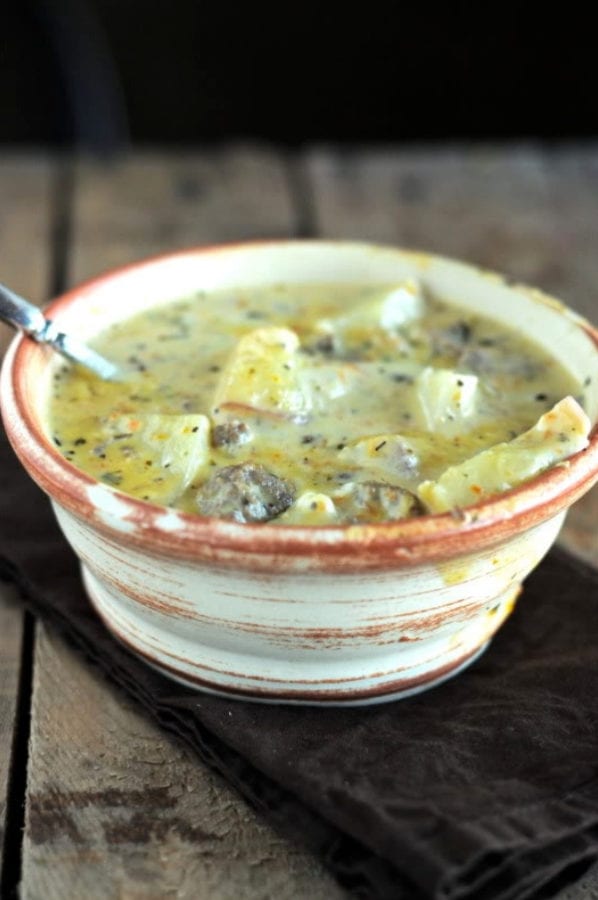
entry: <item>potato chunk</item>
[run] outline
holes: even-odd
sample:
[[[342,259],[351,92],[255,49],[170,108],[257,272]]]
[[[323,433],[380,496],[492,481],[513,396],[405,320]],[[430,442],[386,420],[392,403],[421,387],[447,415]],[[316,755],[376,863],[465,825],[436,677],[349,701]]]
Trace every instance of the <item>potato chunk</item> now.
[[[310,412],[311,405],[308,391],[300,379],[298,370],[300,362],[296,352],[299,346],[299,339],[292,330],[278,327],[265,327],[251,331],[239,340],[223,372],[216,390],[212,411],[217,415],[219,411],[240,407],[245,407],[291,418],[300,418]]]
[[[410,486],[420,480],[419,469],[422,440],[408,439],[399,434],[386,434],[375,435],[360,439],[341,450],[338,455],[339,462],[358,467],[383,479],[388,479],[404,486]]]
[[[263,413],[297,421],[305,421],[311,412],[326,409],[328,402],[345,395],[363,376],[355,365],[348,363],[313,363],[312,358],[299,354],[299,339],[292,330],[276,327],[268,327],[254,330],[240,339],[222,375],[214,397],[213,414],[217,419],[248,410],[254,413]]]
[[[461,432],[467,424],[467,420],[475,415],[478,386],[478,379],[476,375],[459,373],[449,369],[439,369],[427,367],[415,379],[415,402],[422,427],[430,431],[440,431],[446,435]]]
[[[148,456],[154,456],[160,467],[169,469],[169,475],[178,476],[179,482],[179,493],[188,487],[208,462],[210,447],[210,423],[208,418],[201,414],[174,415],[158,414],[123,416],[110,420],[110,428],[116,439],[134,435],[137,441],[147,448]]]
[[[417,494],[429,512],[436,513],[467,506],[516,486],[586,447],[591,424],[585,412],[572,397],[566,397],[541,417],[534,426],[509,442],[501,443],[487,449],[460,464],[450,467],[435,481],[425,481],[418,486]]]
[[[422,315],[424,311],[424,301],[418,283],[412,279],[407,279],[393,290],[378,298],[359,304],[346,314],[319,320],[316,325],[317,330],[327,333],[341,334],[378,329],[389,331],[400,328]]]
[[[319,525],[332,524],[339,520],[335,505],[332,499],[326,494],[314,491],[304,491],[284,514],[279,521],[284,524]]]

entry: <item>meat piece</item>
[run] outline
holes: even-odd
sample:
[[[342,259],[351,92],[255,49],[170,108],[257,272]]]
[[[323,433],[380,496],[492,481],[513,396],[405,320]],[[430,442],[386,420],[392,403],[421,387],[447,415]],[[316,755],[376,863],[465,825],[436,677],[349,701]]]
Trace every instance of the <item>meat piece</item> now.
[[[336,504],[343,517],[354,522],[378,522],[405,518],[421,514],[423,509],[417,497],[412,493],[400,487],[383,482],[371,481],[349,483],[333,495]]]
[[[432,344],[435,355],[455,357],[462,353],[470,340],[472,335],[472,329],[467,321],[460,319],[446,327],[435,331],[432,335]]]
[[[243,422],[236,420],[235,420],[215,426],[212,431],[212,445],[215,447],[228,447],[232,445],[239,445],[247,443],[251,438],[251,433],[247,425]]]
[[[292,504],[294,497],[294,487],[288,482],[275,476],[262,466],[249,462],[223,468],[218,471],[197,491],[197,503],[200,513],[204,515],[230,519],[243,523],[252,522],[263,522],[275,518]]]
[[[498,346],[480,344],[465,349],[458,361],[458,367],[467,371],[473,372],[477,375],[494,376],[503,376],[517,378],[532,379],[538,375],[540,368],[538,362],[517,353],[507,347],[506,349]]]
[[[326,355],[332,355],[337,349],[334,335],[330,334],[326,334],[314,342],[313,349],[317,352]]]

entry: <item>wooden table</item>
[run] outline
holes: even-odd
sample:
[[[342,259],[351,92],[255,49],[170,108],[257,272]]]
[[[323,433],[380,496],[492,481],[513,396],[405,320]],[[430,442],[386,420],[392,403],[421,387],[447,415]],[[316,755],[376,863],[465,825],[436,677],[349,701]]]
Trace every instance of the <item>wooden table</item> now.
[[[140,257],[189,245],[264,237],[319,236],[373,240],[435,251],[468,259],[552,291],[591,318],[598,320],[598,145],[566,146],[550,149],[530,145],[509,147],[354,150],[314,148],[297,155],[251,145],[181,153],[147,152],[108,162],[35,155],[0,155],[0,269],[2,280],[40,303],[75,282]],[[314,858],[277,836],[218,778],[167,735],[161,733],[52,634],[25,614],[7,587],[0,584],[0,831],[4,829],[4,897],[20,895],[25,900],[150,900],[154,898],[334,900],[345,895]],[[589,561],[598,563],[598,495],[594,492],[574,508],[561,541]],[[598,866],[581,883],[559,894],[560,900],[598,899]]]

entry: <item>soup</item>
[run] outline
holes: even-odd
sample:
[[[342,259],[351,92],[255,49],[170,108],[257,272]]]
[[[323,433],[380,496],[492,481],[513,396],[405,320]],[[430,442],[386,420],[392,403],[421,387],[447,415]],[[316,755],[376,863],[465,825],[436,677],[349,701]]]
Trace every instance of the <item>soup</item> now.
[[[103,482],[140,499],[194,513],[239,521],[305,525],[386,521],[462,508],[510,488],[586,447],[591,424],[583,410],[583,385],[536,345],[503,326],[430,294],[414,279],[390,285],[286,285],[202,293],[150,309],[108,328],[97,340],[94,347],[127,371],[122,382],[104,382],[76,367],[64,368],[56,374],[51,409],[52,440],[69,461]]]

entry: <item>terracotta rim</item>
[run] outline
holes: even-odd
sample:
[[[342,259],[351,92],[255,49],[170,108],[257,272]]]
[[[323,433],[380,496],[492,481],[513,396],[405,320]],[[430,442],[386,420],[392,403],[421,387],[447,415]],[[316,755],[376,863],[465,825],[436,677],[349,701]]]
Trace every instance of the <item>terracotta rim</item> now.
[[[126,508],[125,519],[139,528],[126,533],[127,541],[155,552],[184,559],[213,559],[226,563],[235,552],[279,559],[286,557],[319,557],[320,565],[343,558],[343,568],[354,571],[419,564],[427,559],[450,557],[456,553],[472,552],[514,535],[557,514],[583,495],[598,478],[598,426],[594,425],[588,448],[517,488],[467,508],[461,516],[450,513],[430,515],[403,521],[367,525],[293,526],[237,523],[177,512],[182,527],[174,532],[165,531],[156,521],[165,515],[165,508],[113,491]],[[74,467],[58,452],[43,430],[33,399],[28,396],[26,374],[29,368],[44,369],[49,353],[27,338],[16,338],[6,355],[0,391],[7,434],[24,467],[43,490],[77,517],[94,523],[99,530],[114,536],[119,533],[98,516],[86,490],[99,482]],[[245,242],[200,247],[156,256],[114,270],[87,281],[54,300],[46,309],[55,314],[89,291],[118,279],[124,274],[168,260],[244,248],[331,243],[337,246],[358,246],[355,242],[289,240]],[[571,311],[571,316],[598,347],[598,330]],[[410,254],[414,251],[391,247],[387,249]]]

